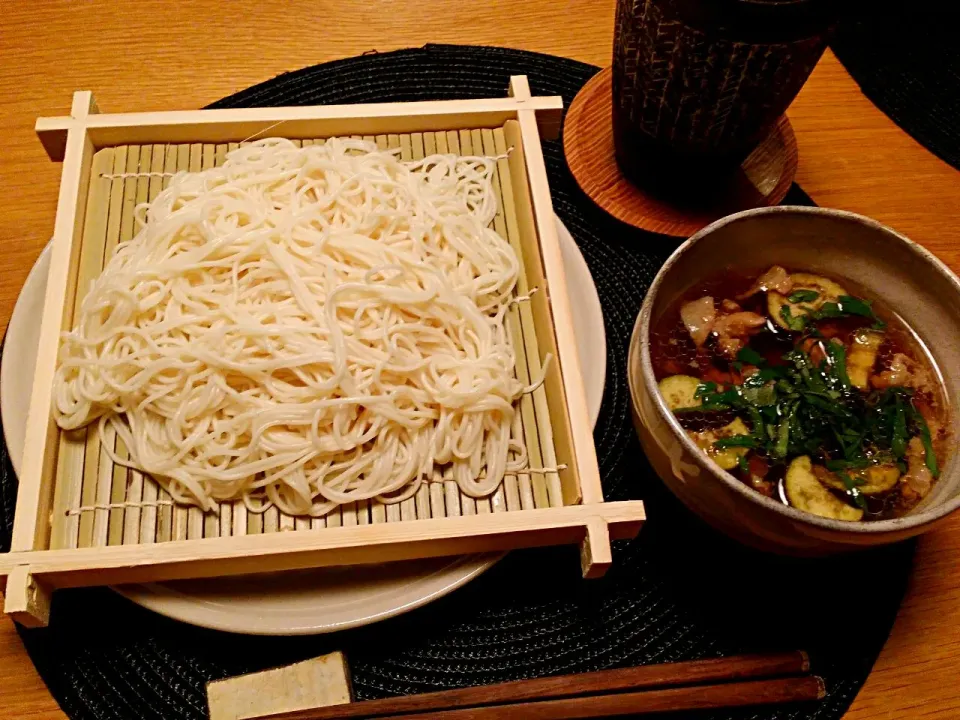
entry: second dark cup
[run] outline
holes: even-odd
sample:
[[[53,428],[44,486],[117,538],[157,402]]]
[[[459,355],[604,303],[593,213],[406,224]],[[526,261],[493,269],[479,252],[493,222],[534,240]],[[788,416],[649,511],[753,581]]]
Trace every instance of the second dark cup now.
[[[837,0],[617,0],[613,64],[613,122],[617,163],[628,180],[650,191],[687,197],[708,195],[721,186],[771,130],[802,87],[824,51]]]

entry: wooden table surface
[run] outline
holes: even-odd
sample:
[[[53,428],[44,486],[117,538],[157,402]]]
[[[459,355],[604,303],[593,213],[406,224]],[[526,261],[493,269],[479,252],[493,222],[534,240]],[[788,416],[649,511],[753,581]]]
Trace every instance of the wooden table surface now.
[[[164,0],[82,1],[4,0],[0,17],[0,236],[0,323],[6,325],[23,281],[52,231],[60,166],[49,162],[31,128],[37,115],[67,115],[73,90],[92,89],[102,110],[110,112],[196,108],[285,71],[372,50],[382,51],[434,42],[504,45],[566,56],[600,65],[610,62],[614,0],[530,0],[471,2],[460,0],[316,0],[267,3],[252,0],[171,2]],[[789,111],[801,152],[797,180],[818,204],[868,214],[917,240],[960,272],[960,174],[918,145],[869,102],[829,51]],[[921,540],[910,587],[891,635],[869,679],[847,716],[852,720],[884,718],[960,718],[960,515]],[[0,617],[0,717],[64,718],[35,671],[11,623]]]

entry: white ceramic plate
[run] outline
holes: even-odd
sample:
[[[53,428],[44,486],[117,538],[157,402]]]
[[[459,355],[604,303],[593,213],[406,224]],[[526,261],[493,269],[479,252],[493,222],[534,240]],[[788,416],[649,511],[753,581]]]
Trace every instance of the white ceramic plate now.
[[[289,573],[264,579],[256,576],[129,586],[115,589],[131,600],[158,613],[188,623],[235,633],[287,635],[324,633],[368,624],[417,608],[460,587],[493,565],[502,555],[482,555],[388,564],[374,567],[334,568]],[[7,446],[15,470],[19,471],[36,354],[49,262],[49,245],[32,269],[18,299],[8,327],[0,372],[0,407]],[[558,219],[557,223],[572,307],[573,319],[591,419],[595,425],[600,408],[605,380],[606,344],[603,319],[597,291],[585,261],[571,235]]]

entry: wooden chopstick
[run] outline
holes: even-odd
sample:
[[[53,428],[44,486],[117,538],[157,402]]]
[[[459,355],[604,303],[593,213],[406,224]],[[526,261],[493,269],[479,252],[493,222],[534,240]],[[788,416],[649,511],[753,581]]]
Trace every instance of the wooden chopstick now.
[[[431,712],[385,716],[381,716],[381,720],[493,720],[501,718],[523,718],[527,720],[569,720],[646,714],[673,711],[752,706],[821,699],[825,694],[822,680],[814,675],[792,678],[726,683],[717,685],[687,686],[658,690],[590,696],[455,709],[441,709]]]
[[[523,709],[525,718],[535,705],[538,711],[561,713],[535,717],[597,717],[602,715],[563,714],[630,706],[635,709],[605,713],[648,712],[645,705],[663,709],[662,702],[682,703],[676,708],[717,707],[818,698],[822,692],[822,682],[817,678],[793,678],[776,682],[737,682],[807,673],[810,669],[808,655],[800,651],[770,655],[751,655],[651,665],[520,681],[301,710],[254,716],[248,720],[343,720],[347,718],[384,718],[402,715],[407,719],[433,717],[439,711],[446,717],[462,717],[453,713],[491,711],[502,713]],[[495,716],[464,714],[463,719]],[[604,693],[644,690],[615,696]],[[751,694],[765,698],[781,698],[750,701]],[[705,701],[716,704],[702,706],[696,703]],[[680,692],[677,686],[694,686]]]

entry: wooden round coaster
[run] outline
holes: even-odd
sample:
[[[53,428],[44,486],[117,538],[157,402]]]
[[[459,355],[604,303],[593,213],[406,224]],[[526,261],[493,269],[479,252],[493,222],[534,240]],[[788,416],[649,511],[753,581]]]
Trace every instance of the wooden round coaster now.
[[[797,170],[798,156],[795,136],[787,116],[782,116],[770,134],[744,162],[734,178],[729,192],[709,207],[682,207],[651,195],[627,180],[620,171],[615,158],[612,119],[612,70],[608,67],[592,77],[576,96],[566,115],[563,133],[564,150],[570,170],[584,192],[603,209],[621,221],[644,230],[675,236],[689,236],[720,217],[749,208],[777,205],[790,189]]]

